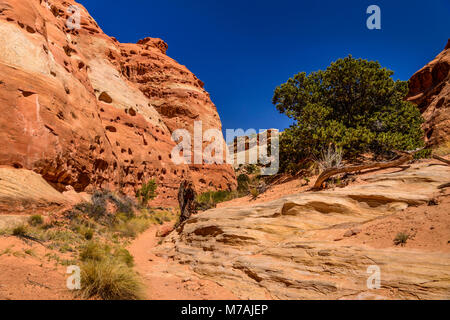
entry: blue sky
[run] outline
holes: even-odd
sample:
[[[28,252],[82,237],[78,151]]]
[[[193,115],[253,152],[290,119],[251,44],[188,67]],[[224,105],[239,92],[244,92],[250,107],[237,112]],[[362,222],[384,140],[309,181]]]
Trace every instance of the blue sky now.
[[[172,0],[130,0],[124,1],[102,0],[77,0],[86,7],[105,33],[116,38],[121,42],[134,42],[147,36],[163,38],[169,45],[168,55],[187,67],[203,81],[218,109],[224,128],[253,128],[257,129],[274,128],[284,129],[290,125],[290,120],[277,112],[271,101],[274,89],[293,75],[302,71],[309,72],[325,68],[333,61],[351,54],[355,57],[379,61],[381,65],[395,71],[395,79],[406,80],[443,50],[450,35],[450,0],[407,1],[353,0],[334,1],[294,0],[261,1],[239,0],[194,0],[190,1]],[[373,3],[381,8],[382,30],[368,30],[366,26],[366,8]]]

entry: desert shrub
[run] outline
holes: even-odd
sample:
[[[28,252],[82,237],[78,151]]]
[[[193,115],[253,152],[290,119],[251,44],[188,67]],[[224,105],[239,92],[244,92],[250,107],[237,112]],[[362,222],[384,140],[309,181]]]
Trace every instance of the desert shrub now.
[[[26,225],[22,224],[16,227],[12,230],[12,235],[15,236],[19,237],[23,237],[27,235],[28,229]]]
[[[123,263],[129,267],[133,267],[134,265],[134,258],[127,249],[123,248],[124,247],[120,247],[115,249],[113,254],[115,258],[119,261]]]
[[[151,223],[152,222],[148,219],[144,217],[137,217],[126,221],[122,221],[120,222],[114,227],[115,231],[119,232],[122,236],[130,238],[134,238],[138,235],[146,230],[147,230]]]
[[[82,231],[82,234],[86,240],[92,240],[94,235],[94,230],[90,228],[87,228]]]
[[[171,210],[161,209],[163,210],[157,210],[153,212],[152,213],[148,218],[151,223],[162,224],[165,222],[176,221],[177,221],[179,217],[179,213],[176,212]]]
[[[285,83],[276,88],[273,98],[273,102],[278,110],[293,119],[295,123],[280,136],[280,169],[286,171],[299,170],[298,166],[303,163],[305,159],[319,157],[322,150],[326,150],[331,143],[338,148],[342,148],[344,157],[353,158],[367,152],[383,157],[390,156],[391,149],[404,150],[414,150],[424,145],[422,126],[423,119],[417,106],[404,100],[408,92],[408,82],[392,80],[393,72],[382,67],[378,62],[356,59],[349,56],[333,63],[324,71],[320,70],[307,75],[303,72],[296,75]]]
[[[255,174],[259,173],[260,169],[259,168],[256,164],[250,164],[245,167],[246,172],[251,175],[251,174]]]
[[[80,260],[85,262],[88,261],[101,261],[109,257],[111,248],[107,245],[92,241],[89,241],[85,246],[81,248],[80,253]]]
[[[237,178],[238,185],[237,187],[237,191],[242,194],[247,193],[248,193],[249,190],[250,178],[248,175],[244,174],[240,174]]]
[[[324,171],[328,169],[337,167],[337,168],[341,167],[342,162],[343,158],[343,152],[342,148],[338,148],[333,146],[334,145],[329,145],[327,149],[321,151],[320,154],[319,158],[316,159],[316,162],[321,171]]]
[[[401,232],[400,234],[399,232],[394,240],[394,244],[398,246],[399,245],[404,246],[406,244],[410,237],[408,234]]]
[[[82,203],[77,205],[69,214],[71,216],[76,216],[76,210],[86,214],[93,219],[98,222],[105,225],[113,225],[116,221],[116,215],[120,213],[130,218],[134,217],[134,204],[132,200],[124,196],[119,196],[112,193],[109,191],[106,190],[102,191],[98,191],[93,194],[90,202]],[[108,203],[114,205],[116,209],[112,212],[108,212]]]
[[[234,193],[230,191],[221,190],[219,191],[212,191],[206,192],[197,196],[196,203],[197,201],[197,207],[202,210],[205,210],[216,207],[217,203],[225,202],[231,200],[235,197]]]
[[[141,188],[136,194],[136,196],[139,200],[141,205],[146,207],[149,201],[154,199],[157,195],[156,191],[157,189],[157,185],[156,180],[152,179],[145,183],[143,184]]]
[[[143,299],[143,286],[137,274],[128,266],[115,260],[106,259],[101,261],[89,261],[83,264],[81,268],[81,275],[82,291],[84,298],[98,297],[104,300],[138,300]]]
[[[44,221],[43,220],[42,216],[40,215],[34,215],[30,217],[28,221],[30,225],[35,226],[42,225]]]
[[[259,190],[257,189],[259,188],[254,187],[250,189],[250,193],[253,199],[256,199],[260,194]]]
[[[132,268],[134,264],[134,258],[124,247],[118,247],[111,249],[110,245],[91,241],[84,246],[80,252],[80,260],[83,262],[81,270],[82,291],[85,298],[98,297],[105,300],[134,300],[142,298],[143,288],[139,278]]]

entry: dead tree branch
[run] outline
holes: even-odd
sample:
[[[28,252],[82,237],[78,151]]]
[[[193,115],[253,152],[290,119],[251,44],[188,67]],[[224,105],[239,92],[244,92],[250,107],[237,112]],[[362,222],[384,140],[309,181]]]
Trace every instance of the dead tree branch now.
[[[415,154],[425,148],[421,148],[416,150],[408,152],[392,150],[401,157],[398,159],[386,162],[377,162],[366,164],[351,166],[336,168],[331,168],[324,171],[318,178],[313,186],[312,190],[321,190],[324,182],[333,176],[344,173],[351,173],[365,170],[374,169],[384,169],[388,168],[397,167],[412,160]]]
[[[450,160],[448,160],[442,157],[435,155],[434,154],[433,158],[442,162],[448,165],[450,165]]]

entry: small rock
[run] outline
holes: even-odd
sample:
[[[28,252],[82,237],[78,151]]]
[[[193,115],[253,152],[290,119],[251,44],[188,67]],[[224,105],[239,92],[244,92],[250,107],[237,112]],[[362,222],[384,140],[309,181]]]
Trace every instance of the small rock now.
[[[361,229],[356,228],[354,229],[348,230],[344,235],[344,237],[351,237],[357,235],[362,232]]]

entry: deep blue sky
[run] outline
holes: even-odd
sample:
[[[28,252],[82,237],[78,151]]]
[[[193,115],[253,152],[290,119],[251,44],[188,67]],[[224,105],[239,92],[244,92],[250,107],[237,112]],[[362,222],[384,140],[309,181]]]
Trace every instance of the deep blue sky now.
[[[121,42],[134,42],[147,36],[163,38],[169,45],[168,55],[187,67],[203,81],[218,109],[224,128],[276,128],[283,129],[289,126],[291,120],[277,112],[271,101],[275,87],[300,71],[308,72],[326,68],[333,60],[349,55],[379,61],[381,65],[395,71],[395,79],[406,80],[443,50],[450,35],[450,0],[414,0],[404,1],[386,0],[320,1],[310,0],[275,0],[271,1],[259,0],[190,0],[129,0],[125,1],[105,0],[77,0],[86,7],[105,33],[116,38]],[[374,3],[381,8],[382,30],[368,30],[366,26],[366,8]]]

